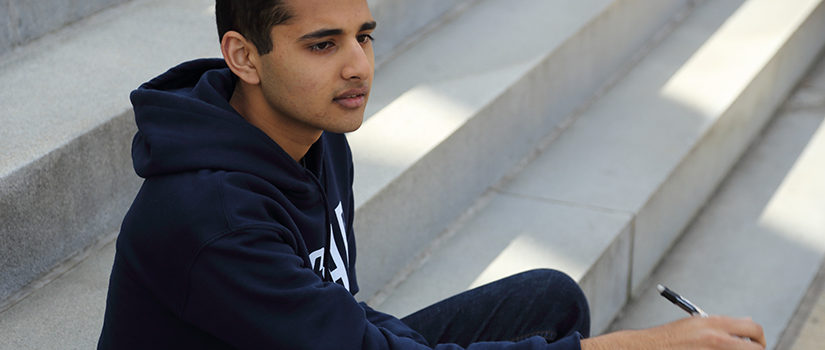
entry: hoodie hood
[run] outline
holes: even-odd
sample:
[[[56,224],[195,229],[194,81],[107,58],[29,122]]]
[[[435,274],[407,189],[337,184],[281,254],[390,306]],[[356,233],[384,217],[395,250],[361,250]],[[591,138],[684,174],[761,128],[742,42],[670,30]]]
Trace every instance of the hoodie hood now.
[[[184,63],[171,69],[141,86],[131,94],[138,131],[133,141],[132,157],[136,173],[143,178],[195,171],[202,169],[236,171],[253,174],[274,183],[283,189],[303,192],[301,188],[307,186],[304,169],[263,132],[246,121],[229,103],[238,78],[229,70],[222,59],[202,59]],[[321,141],[312,147],[306,158],[312,162],[320,160]],[[284,179],[297,179],[302,181],[284,183]]]

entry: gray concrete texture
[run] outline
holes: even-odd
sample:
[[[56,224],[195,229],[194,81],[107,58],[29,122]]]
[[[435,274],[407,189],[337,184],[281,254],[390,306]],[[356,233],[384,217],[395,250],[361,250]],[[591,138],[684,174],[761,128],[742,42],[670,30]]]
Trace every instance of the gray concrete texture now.
[[[825,178],[825,100],[811,96],[825,96],[825,74],[825,61],[820,61],[820,69],[801,85],[780,111],[777,117],[737,165],[705,208],[643,286],[643,293],[631,303],[613,327],[619,329],[646,327],[681,318],[687,315],[657,295],[655,284],[660,283],[667,285],[699,305],[709,313],[752,318],[764,327],[769,349],[775,346],[819,270],[825,256],[825,184],[821,179]],[[819,327],[820,335],[823,329],[818,319],[809,319],[804,328]]]
[[[783,334],[778,343],[776,349],[781,350],[820,350],[825,342],[825,298],[825,262],[820,268],[820,272],[814,281],[805,298],[797,309],[797,313],[788,329]]]
[[[140,183],[132,170],[130,155],[131,141],[135,128],[128,100],[129,91],[144,81],[192,55],[212,55],[217,52],[212,15],[204,1],[151,2],[136,1],[113,8],[48,36],[5,56],[0,63],[0,104],[4,126],[0,131],[0,149],[6,150],[0,160],[0,237],[4,244],[0,248],[0,300],[4,300],[76,252],[85,248],[101,236],[117,229]],[[194,31],[188,40],[180,40],[178,33],[184,30]]]
[[[0,159],[0,177],[43,156],[59,145],[63,144],[130,109],[128,94],[141,83],[186,60],[202,57],[220,57],[214,21],[213,0],[184,0],[170,1],[148,0],[132,0],[44,38],[0,58],[0,81],[5,82],[0,89],[0,106],[4,112],[4,128],[0,129],[0,149],[18,149]],[[403,20],[403,13],[383,9],[399,7],[395,1],[375,1],[376,13],[387,13],[377,19],[388,24]],[[443,13],[423,11],[419,15],[435,20]],[[395,47],[397,43],[376,44],[388,48]],[[415,21],[423,27],[424,18],[419,18]],[[31,127],[33,119],[38,121],[38,128]],[[88,103],[90,95],[94,97],[94,103]],[[421,29],[412,25],[409,30]],[[38,6],[34,0],[30,6]]]
[[[14,17],[11,11],[11,7],[10,0],[0,0],[0,55],[13,47],[15,40],[17,37],[16,26],[12,19]]]
[[[142,82],[187,59],[220,55],[214,29],[213,0],[161,1],[135,0],[100,13],[18,49],[0,58],[0,104],[4,126],[0,131],[0,149],[11,150],[0,157],[0,216],[5,224],[0,229],[0,239],[7,243],[0,247],[0,300],[5,299],[21,287],[99,236],[116,228],[137,188],[138,180],[131,173],[129,145],[134,128],[129,111],[128,93]],[[21,30],[32,33],[36,27],[98,9],[107,2],[93,1],[75,4],[67,2],[3,1],[0,6],[9,10],[0,25],[11,33]],[[379,46],[387,52],[434,21],[439,22],[456,2],[442,2],[426,11],[416,11],[417,16],[406,16],[411,2],[372,1],[377,20],[383,23],[404,23],[396,27],[390,25],[392,35]],[[32,27],[22,28],[17,25],[19,15],[32,17],[21,22]],[[54,18],[34,14],[52,9]]]
[[[156,1],[140,1],[136,0],[100,13],[77,24],[54,33],[3,57],[0,61],[0,81],[5,82],[0,89],[0,106],[4,111],[4,128],[0,129],[0,149],[16,151],[7,153],[0,159],[0,176],[5,176],[130,110],[129,92],[140,84],[176,64],[194,57],[214,56],[219,54],[212,14],[209,7],[212,2],[206,0]]]
[[[0,314],[0,349],[6,350],[75,349],[95,349],[102,328],[108,284],[108,278],[114,258],[115,244],[112,235],[87,251],[88,256],[76,265],[68,266],[69,270],[57,277],[44,288],[39,288],[26,298]]]
[[[380,66],[394,55],[398,53],[397,48],[403,50],[403,46],[408,45],[430,30],[458,15],[465,9],[473,5],[479,0],[426,0],[408,1],[386,0],[368,0],[371,11],[379,26],[374,35],[376,39],[375,50],[376,65]]]
[[[383,300],[374,300],[375,307],[395,315],[403,316],[462,291],[508,276],[516,272],[539,268],[553,268],[567,273],[581,284],[590,303],[593,315],[592,328],[599,331],[604,330],[625,302],[629,275],[631,214],[600,209],[568,205],[543,198],[503,193],[491,193],[488,204],[479,209],[473,218],[433,249],[429,257],[422,259],[421,267],[397,286],[399,292],[389,295]]]
[[[632,286],[636,289],[714,190],[727,172],[825,44],[819,34],[825,31],[825,8],[820,1],[800,1],[779,11],[771,1],[708,1],[694,13],[612,90],[595,104],[533,164],[525,171],[531,173],[509,185],[505,190],[573,203],[635,213]],[[759,40],[743,40],[760,31]]]
[[[52,269],[68,257],[93,243],[103,234],[117,230],[139,185],[138,179],[132,170],[130,157],[131,137],[134,131],[131,113],[127,113],[79,137],[57,150],[0,180],[0,220],[3,224],[0,230],[0,285],[0,301],[4,301],[33,280]]]
[[[14,47],[28,42],[106,8],[125,2],[130,0],[1,0],[0,5],[0,42],[0,55]]]
[[[135,191],[138,180],[128,174],[128,135],[135,132],[126,112],[130,109],[127,97],[131,89],[173,65],[189,58],[218,55],[211,1],[195,0],[169,2],[136,0],[101,13],[46,37],[3,57],[0,63],[0,80],[7,82],[0,89],[0,104],[4,111],[4,128],[0,129],[0,149],[11,150],[0,159],[0,184],[3,190],[4,226],[0,235],[9,243],[4,246],[0,300],[98,236],[115,228]],[[406,182],[395,181],[396,174],[378,184],[396,183],[394,192],[385,192],[386,201],[372,201],[374,210],[359,210],[359,219],[374,232],[397,232],[396,237],[419,237],[419,246],[426,243],[427,236],[417,236],[408,232],[429,232],[431,238],[490,182],[475,181],[475,187],[450,201],[435,200],[441,207],[419,203],[418,208],[430,208],[428,214],[436,219],[419,226],[399,222],[387,228],[384,209],[396,212],[406,207],[397,198],[414,198],[423,180],[438,188],[443,188],[440,178],[449,178],[444,163],[461,164],[462,148],[486,137],[481,131],[489,122],[479,123],[476,128],[453,140],[452,152],[439,149],[437,160],[421,162],[416,158],[407,158],[401,169],[417,164],[417,172],[407,172]],[[600,15],[614,20],[595,21],[603,27],[595,32],[629,38],[637,46],[666,19],[666,15],[651,15],[645,26],[632,17],[610,15],[637,12],[622,2],[594,1],[595,9],[607,9]],[[393,24],[401,19],[413,22],[401,27],[416,31],[451,12],[441,5],[420,13],[414,21],[406,17],[404,7],[394,2],[375,1],[373,5],[379,21]],[[588,55],[614,59],[579,68],[586,72],[597,66],[605,69],[588,80],[577,79],[564,88],[594,89],[636,46],[622,46],[623,41],[605,39],[623,50],[610,50],[614,55]],[[531,109],[534,103],[522,105],[523,97],[535,87],[529,79],[522,87],[510,91],[509,103],[499,102],[487,111],[487,120],[505,114],[542,116],[509,109],[513,107]],[[442,39],[440,48],[451,47],[454,52],[462,50],[453,43],[472,39],[476,28],[487,24],[481,19],[501,14],[491,10],[503,5],[488,1],[486,17],[477,17],[450,40]],[[520,62],[521,56],[504,62],[492,61],[490,66],[470,68],[507,72],[507,79],[522,79],[531,66],[522,66],[519,73],[508,72],[507,65]],[[465,173],[501,174],[504,168],[495,159],[519,157],[511,150],[496,158],[488,157],[486,165],[492,172],[466,166]],[[374,291],[406,261],[399,259],[374,280],[363,284]],[[562,44],[580,29],[569,20],[555,26],[560,29],[556,44]],[[470,102],[477,111],[499,97],[495,93],[471,98]],[[682,1],[673,1],[656,7],[646,6],[647,14],[665,14]],[[381,173],[380,166],[356,159],[361,175]],[[593,44],[589,41],[581,46],[573,45],[558,59],[566,60]],[[410,68],[403,63],[381,71],[393,77]],[[433,62],[441,62],[443,53],[429,47],[424,54]],[[109,133],[118,137],[97,137],[95,130],[117,128]],[[494,80],[487,83],[504,91],[510,84]],[[460,84],[449,88],[460,90],[477,82],[459,80]],[[576,5],[563,12],[590,11],[586,5]],[[536,137],[512,137],[524,140],[520,147],[527,148]],[[97,182],[117,184],[108,192],[97,186]],[[360,198],[370,198],[369,190],[356,186]],[[636,36],[613,29],[627,27],[636,30]],[[116,167],[95,167],[95,162],[113,162]],[[537,40],[521,40],[523,48],[529,48]],[[397,46],[404,36],[397,33],[392,45]],[[441,122],[436,120],[426,128],[437,129]],[[513,33],[498,40],[503,43],[519,33]],[[558,98],[569,101],[582,100],[586,96],[578,95],[571,99]],[[410,129],[405,131],[409,137],[421,136]],[[556,81],[553,71],[544,82]],[[461,62],[471,61],[479,55],[471,55]],[[550,9],[530,14],[539,17]],[[405,84],[420,84],[415,81],[399,80]],[[390,246],[401,246],[392,237]],[[542,23],[543,17],[526,22]],[[534,96],[531,100],[542,101],[544,97]],[[575,108],[574,104],[565,104],[567,110]],[[444,169],[439,174],[429,169]],[[570,18],[561,12],[559,18]]]
[[[632,60],[634,54],[680,10],[687,4],[683,1],[656,2],[655,6],[645,1],[588,0],[571,3],[481,1],[383,66],[373,85],[382,87],[373,91],[364,126],[349,137],[356,165],[356,233],[359,237],[360,298],[368,298],[389,281],[440,233],[492,183],[496,182],[527,154],[534,150],[539,140],[564,124],[569,116]],[[507,25],[478,40],[478,32],[496,18],[506,18]],[[455,45],[458,42],[474,42],[469,46]]]
[[[106,186],[120,191],[93,193],[98,181],[109,182],[108,175],[127,182],[135,179],[117,172],[127,168],[126,135],[132,133],[125,96],[130,88],[184,58],[180,52],[214,52],[215,45],[209,8],[204,1],[173,2],[136,1],[91,18],[88,22],[41,40],[6,62],[0,71],[5,81],[18,83],[17,88],[4,90],[0,103],[11,111],[6,118],[11,119],[0,142],[22,145],[21,151],[4,158],[0,168],[8,194],[4,194],[8,217],[2,222],[16,222],[6,234],[9,261],[4,266],[10,271],[6,291],[11,291],[22,282],[92,241],[119,221],[136,183]],[[582,15],[570,21],[570,11],[556,14],[567,22],[552,24],[565,29],[557,32],[556,44],[565,48],[550,64],[570,61],[596,43],[587,41],[580,45],[570,38],[595,14],[599,19],[580,38],[594,35],[615,36],[616,40],[604,39],[621,49],[611,51],[615,56],[599,55],[608,65],[581,65],[578,69],[589,71],[594,67],[605,69],[587,80],[576,77],[577,89],[593,90],[620,65],[667,19],[669,14],[681,1],[663,3],[658,7],[646,6],[644,26],[633,17],[618,14],[637,13],[633,6],[642,6],[642,2],[614,2],[599,0],[586,4],[572,5],[568,10],[579,10]],[[522,86],[509,91],[505,99],[499,97],[511,84],[505,83],[495,94],[471,97],[472,110],[487,110],[487,120],[451,142],[455,144],[476,144],[487,137],[479,137],[479,128],[508,129],[506,125],[490,124],[489,119],[501,115],[528,115],[511,107],[526,102],[520,98],[535,87],[533,79],[524,79],[535,67],[520,64],[520,56],[502,62],[492,61],[493,79],[487,85],[496,86],[502,80],[523,81]],[[405,195],[419,193],[421,176],[437,186],[440,178],[449,178],[444,172],[432,174],[431,170],[466,156],[461,147],[428,151],[449,156],[436,157],[441,161],[411,159],[405,166],[416,164],[420,169],[387,198],[414,198]],[[487,2],[486,17],[476,17],[452,39],[466,40],[487,22],[480,19],[494,15],[503,5],[499,2]],[[115,140],[100,139],[94,130],[109,124],[117,125],[110,132]],[[405,206],[391,199],[375,205],[390,208],[394,215],[405,210]],[[394,241],[419,227],[414,226],[401,230],[382,231],[384,226],[370,225],[375,232],[397,232]],[[462,202],[448,201],[448,205],[430,207],[434,213],[445,207],[454,213],[462,210]],[[100,64],[83,65],[86,51],[106,60]],[[117,170],[94,166],[101,158],[112,157]],[[37,89],[38,77],[55,85],[49,92]],[[443,52],[430,48],[426,52],[434,62],[441,61]],[[539,17],[525,23],[543,23],[543,12],[530,12],[527,6],[525,14]],[[459,84],[449,87],[455,91],[477,83],[459,78]],[[562,72],[552,68],[540,82],[559,81],[551,78]],[[192,26],[203,29],[181,41],[181,33],[192,32]],[[100,172],[90,175],[70,164],[87,164],[81,168]],[[374,210],[371,217],[387,221],[381,210]],[[425,230],[438,233],[444,228],[436,223]],[[84,96],[97,96],[96,104],[85,103]],[[25,214],[37,211],[52,213],[27,218]],[[529,49],[535,41],[523,40],[517,43]],[[87,218],[102,215],[105,220],[99,224]],[[533,64],[542,61],[542,54],[527,60]],[[619,38],[627,38],[636,45],[625,46]],[[40,121],[37,129],[29,126],[32,119]],[[504,157],[520,158],[511,149]],[[633,34],[618,32],[616,28],[629,28]],[[520,70],[514,74],[508,66],[514,63]],[[59,248],[45,254],[51,242]],[[549,104],[541,95],[531,99]],[[454,42],[444,39],[441,45],[454,46]],[[478,183],[476,191],[483,189],[489,183]],[[522,143],[527,148],[537,135]],[[488,158],[488,167],[500,158]],[[83,161],[73,161],[78,154],[83,154]],[[89,208],[80,208],[80,203],[92,203]],[[467,167],[468,174],[472,174],[477,167]],[[564,114],[576,107],[569,103]],[[534,108],[532,102],[518,108]],[[532,113],[532,118],[541,117],[543,113]],[[426,203],[416,202],[418,207],[428,207]],[[126,71],[117,68],[125,66],[134,68]],[[54,102],[42,105],[43,98]],[[415,130],[406,130],[406,135],[413,135]],[[581,95],[573,99],[584,100],[587,96]],[[119,113],[117,121],[108,118]],[[500,174],[506,166],[492,172]],[[161,50],[182,44],[173,50]],[[450,217],[442,215],[441,220],[448,221]],[[370,217],[361,210],[360,217]],[[566,81],[574,82],[570,73]],[[404,246],[396,241],[391,246]],[[67,110],[73,118],[65,118]],[[415,214],[406,216],[415,221]],[[91,221],[89,226],[79,225]]]
[[[468,281],[483,280],[488,268],[500,276],[530,267],[566,268],[582,284],[594,304],[594,331],[599,332],[625,302],[628,288],[639,284],[697,212],[763,125],[822,47],[821,28],[810,25],[821,23],[821,2],[802,4],[791,14],[785,13],[759,41],[732,49],[743,52],[725,64],[732,45],[742,41],[741,35],[769,25],[767,18],[778,14],[768,1],[713,1],[700,6],[657,47],[635,66],[633,70],[588,109],[521,172],[499,188],[488,209],[481,209],[452,237],[441,239],[422,257],[430,261],[410,268],[407,279],[384,289],[378,298],[390,311],[404,313],[470,287]],[[552,208],[525,208],[507,196],[554,204]],[[611,226],[612,218],[590,212],[623,214],[625,221]],[[529,245],[520,241],[524,232],[535,238]],[[480,252],[474,241],[492,252]],[[641,259],[651,265],[637,265]],[[566,247],[555,250],[553,243]],[[565,213],[558,218],[553,211]],[[688,96],[674,95],[675,90]]]

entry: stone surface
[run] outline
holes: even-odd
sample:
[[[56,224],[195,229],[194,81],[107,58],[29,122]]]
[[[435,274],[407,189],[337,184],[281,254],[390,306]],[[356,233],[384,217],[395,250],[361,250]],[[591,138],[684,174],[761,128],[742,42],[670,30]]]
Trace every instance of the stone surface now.
[[[63,0],[4,0],[0,5],[5,7],[9,11],[3,11],[1,16],[8,20],[13,36],[12,45],[23,44],[84,18],[106,8],[128,1],[129,0],[73,0],[69,1]],[[4,47],[0,44],[0,56],[11,46]]]
[[[399,46],[408,45],[426,31],[456,15],[463,9],[471,6],[478,0],[429,0],[407,1],[383,0],[368,0],[372,14],[379,24],[376,34],[375,50],[376,62],[378,66],[390,59],[394,52]]]
[[[0,243],[0,294],[0,303],[31,281],[48,271],[74,253],[87,247],[101,236],[117,230],[140,184],[139,180],[132,170],[130,154],[131,138],[135,131],[132,114],[127,113],[75,139],[59,149],[13,173],[0,179]]]
[[[533,173],[507,187],[508,191],[610,209],[636,213],[632,286],[637,287],[691,219],[787,93],[822,46],[822,39],[816,34],[825,31],[821,1],[803,1],[777,10],[771,1],[711,1],[701,6],[621,82],[594,105],[541,156],[526,171]]]
[[[815,294],[811,295],[811,299],[801,305],[797,312],[802,312],[802,316],[801,323],[792,335],[793,339],[789,339],[791,345],[787,347],[779,347],[783,344],[778,345],[777,349],[804,350],[819,350],[825,342],[825,315],[825,272],[825,264],[817,279],[811,287]]]
[[[817,272],[825,254],[825,218],[822,214],[825,210],[825,157],[825,106],[809,105],[803,109],[797,105],[793,108],[785,108],[733,171],[681,240],[676,244],[643,287],[644,292],[626,308],[624,316],[612,326],[617,329],[645,327],[684,317],[684,313],[656,294],[655,284],[660,283],[667,285],[699,305],[709,313],[751,318],[763,325],[770,348],[774,346]]]
[[[70,1],[52,0],[11,0],[12,5],[15,9],[17,27],[21,42],[28,41],[39,37],[46,33],[60,28],[67,24],[76,20],[71,10]]]
[[[586,99],[627,60],[685,1],[679,0],[657,2],[655,6],[638,1],[592,0],[568,4],[525,2],[515,7],[496,1],[483,1],[449,23],[379,71],[368,120],[361,132],[352,135],[357,171],[356,200],[360,200],[357,225],[361,243],[362,297],[378,289],[422,247],[530,149],[535,142]],[[0,183],[16,196],[35,191],[28,186],[55,177],[47,173],[83,175],[58,156],[65,146],[129,110],[128,93],[140,84],[183,60],[220,54],[214,32],[213,2],[204,0],[163,1],[134,0],[74,24],[5,56],[0,65],[0,106],[4,111],[4,128],[0,129],[0,149],[15,149],[0,158]],[[57,234],[53,227],[25,226],[34,219],[16,219],[24,212],[49,211],[21,206],[7,213],[16,227],[1,234],[12,242],[3,267],[10,284],[1,288],[5,295],[60,260],[63,256],[89,242],[91,232],[104,232],[122,217],[118,208],[102,229],[83,229],[63,234],[68,241],[56,248],[46,246]],[[49,189],[58,189],[55,201],[71,201],[72,195],[89,193],[87,188],[72,187],[90,181],[66,178],[64,182],[49,180]],[[489,56],[489,46],[475,41],[477,32],[504,14],[513,19],[506,28],[485,39],[499,49]],[[404,13],[381,6],[397,6],[379,1],[374,4],[382,22],[390,22]],[[87,158],[113,157],[128,158],[128,153],[113,156],[109,151],[123,148],[100,144],[83,146],[101,153]],[[41,256],[36,264],[28,266],[24,247],[59,252],[55,255]],[[47,224],[98,222],[75,216],[42,221]],[[434,21],[449,11],[441,5],[429,15]],[[395,114],[382,107],[422,107]],[[131,199],[134,185],[123,186],[124,201]],[[451,189],[451,196],[441,198],[425,194]],[[372,157],[378,149],[391,150],[385,157]],[[398,220],[385,220],[401,212],[408,213]],[[472,50],[455,42],[473,42]],[[6,196],[7,203],[16,203],[18,197]],[[122,129],[116,132],[129,134],[134,129]],[[415,21],[426,27],[424,16]],[[549,12],[559,20],[547,21]],[[49,82],[50,89],[42,89],[42,82]],[[554,33],[550,41],[545,33]]]
[[[575,110],[585,103],[630,60],[637,52],[686,2],[677,0],[657,2],[590,0],[571,3],[481,1],[383,66],[377,76],[366,114],[368,118],[362,128],[350,135],[356,166],[356,233],[359,237],[359,274],[362,278],[360,298],[367,298],[385,284],[489,186],[503,176],[546,135],[559,128]],[[497,18],[507,18],[507,25],[480,37],[478,32]]]
[[[219,55],[211,7],[212,1],[205,0],[157,1],[135,0],[101,13],[13,52],[0,62],[0,107],[3,111],[4,128],[0,128],[0,149],[16,151],[5,153],[0,160],[0,178],[111,119],[132,109],[128,99],[130,90],[174,65],[188,59]],[[36,119],[37,127],[31,126]],[[49,88],[43,88],[44,81]]]
[[[101,236],[117,229],[140,183],[132,169],[130,154],[131,142],[135,129],[128,99],[129,92],[143,82],[182,60],[215,52],[214,29],[210,0],[169,2],[155,1],[136,1],[108,10],[15,51],[0,60],[0,105],[4,125],[0,131],[0,192],[0,241],[4,242],[0,247],[0,302],[74,253],[85,248]],[[178,33],[193,33],[184,38]]]
[[[636,215],[630,229],[634,236],[634,264],[641,257],[648,259],[647,266],[631,269],[635,279],[624,280],[625,286],[638,286],[711,193],[776,107],[822,45],[821,38],[816,38],[821,12],[812,11],[820,3],[808,3],[797,16],[784,16],[783,31],[799,33],[784,45],[778,36],[771,35],[742,53],[756,60],[746,70],[739,67],[717,68],[710,62],[732,54],[727,44],[739,41],[766,13],[776,13],[767,2],[713,2],[697,10],[665,42],[635,67],[628,77],[602,98],[567,130],[542,154],[509,184],[502,187],[504,193],[569,205]],[[439,276],[438,268],[455,265],[436,261],[459,258],[446,256],[467,246],[447,242],[437,243],[446,246],[433,251],[429,261],[397,286],[386,299],[388,309],[403,314],[415,308],[395,309],[395,304],[423,306],[422,295],[430,302],[450,294],[445,291],[434,294],[421,290],[429,288],[425,280],[432,277],[437,287],[454,292],[470,286],[453,286],[455,276]],[[589,291],[600,291],[618,300],[625,296],[623,289],[592,288],[584,278],[581,284]],[[734,80],[723,81],[711,91],[695,92],[700,88],[695,80],[710,82],[723,78]],[[485,266],[491,263],[474,253],[463,265]],[[503,223],[523,217],[513,211],[499,210],[514,217],[495,216]],[[610,308],[600,306],[600,297],[589,295],[595,299],[596,313],[609,314]],[[667,94],[693,93],[690,103]],[[467,225],[474,228],[474,220],[487,223],[486,215],[479,213]],[[622,277],[606,273],[599,277],[601,281]],[[669,236],[661,237],[660,227],[667,227]],[[475,277],[473,267],[462,272]]]
[[[115,244],[111,237],[92,250],[87,258],[44,288],[39,289],[28,297],[0,314],[0,349],[18,349],[22,350],[47,349],[95,349],[102,328],[108,283],[108,278],[114,258]]]
[[[10,0],[0,0],[0,56],[7,51],[10,50],[17,41],[17,35],[15,17],[12,11]]]
[[[825,342],[825,303],[825,261],[824,259],[818,274],[809,288],[808,293],[799,306],[793,320],[780,339],[776,349],[807,350],[819,350]],[[825,55],[821,55],[819,63],[813,69],[784,107],[785,113],[795,113],[803,111],[817,113],[825,118],[825,101],[820,97],[825,96]],[[825,162],[825,156],[820,155],[819,162]]]
[[[563,271],[580,282],[594,310],[593,329],[604,329],[625,301],[630,259],[630,215],[621,213],[581,207],[540,199],[504,194],[494,194],[489,204],[477,212],[468,223],[436,247],[421,267],[402,282],[386,301],[374,305],[383,311],[402,316],[455,294],[519,272],[537,268],[551,268]]]

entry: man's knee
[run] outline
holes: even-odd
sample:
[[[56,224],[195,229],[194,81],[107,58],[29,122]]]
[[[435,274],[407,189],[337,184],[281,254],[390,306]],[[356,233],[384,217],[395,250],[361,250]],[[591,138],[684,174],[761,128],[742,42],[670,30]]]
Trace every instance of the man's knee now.
[[[589,331],[589,306],[585,295],[577,282],[568,275],[561,271],[550,269],[535,269],[518,274],[519,278],[524,278],[523,288],[533,288],[539,295],[536,297],[542,299],[548,309],[553,309],[554,312],[566,314],[570,317],[578,319],[577,326],[582,328],[577,330],[586,336]]]
[[[548,288],[565,290],[573,294],[577,294],[582,297],[585,297],[578,283],[571,277],[562,271],[551,269],[535,269],[524,272],[529,278],[544,282]]]

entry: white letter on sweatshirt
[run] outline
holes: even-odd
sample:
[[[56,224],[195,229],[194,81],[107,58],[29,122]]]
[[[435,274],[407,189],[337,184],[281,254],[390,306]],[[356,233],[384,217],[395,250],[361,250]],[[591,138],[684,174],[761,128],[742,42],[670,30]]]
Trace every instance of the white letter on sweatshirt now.
[[[350,289],[349,284],[346,266],[337,245],[334,235],[333,227],[330,227],[330,254],[336,266],[334,270],[330,271],[330,275],[333,281],[337,281],[340,277],[345,288]],[[335,209],[337,221],[338,221],[341,236],[345,246],[345,254],[348,254],[348,247],[346,231],[344,229],[344,225],[342,221],[343,213],[342,205],[339,201],[339,205]]]

